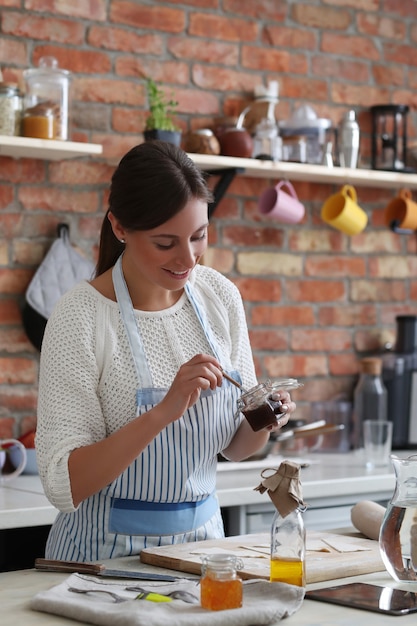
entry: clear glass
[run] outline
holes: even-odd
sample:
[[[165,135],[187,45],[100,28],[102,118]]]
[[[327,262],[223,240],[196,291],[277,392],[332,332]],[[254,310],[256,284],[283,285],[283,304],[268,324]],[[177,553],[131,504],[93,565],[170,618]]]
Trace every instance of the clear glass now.
[[[17,86],[4,82],[0,84],[0,135],[9,136],[20,135],[21,111],[21,97]]]
[[[223,554],[216,554],[203,557],[202,562],[202,575],[200,583],[201,591],[201,607],[210,610],[221,610],[237,608],[241,607],[243,597],[242,580],[237,576],[237,571],[243,569],[243,561],[233,555]]]
[[[284,582],[290,584],[304,587],[306,583],[305,574],[306,535],[302,513],[305,509],[298,507],[283,518],[277,510],[274,516],[271,529],[271,547],[270,578],[271,582]]]
[[[269,381],[259,384],[242,394],[238,401],[238,410],[244,415],[255,432],[274,424],[285,411],[282,408],[282,401],[274,399],[274,394],[281,390],[287,390],[289,391],[304,386],[295,379],[284,379],[273,382]]]
[[[70,78],[70,71],[59,69],[57,60],[52,57],[42,57],[39,62],[39,67],[35,69],[30,69],[23,71],[26,87],[24,114],[22,122],[22,132],[23,136],[47,139],[67,140],[69,135]]]
[[[388,572],[396,581],[417,583],[417,455],[412,455],[403,459],[391,454],[392,463],[395,471],[396,483],[393,496],[386,510],[382,523],[379,538],[381,557]]]
[[[363,448],[363,422],[366,420],[388,420],[387,410],[388,400],[387,390],[383,384],[381,376],[367,373],[361,373],[359,381],[354,391],[353,416],[353,422],[352,445],[354,449],[359,449]]]

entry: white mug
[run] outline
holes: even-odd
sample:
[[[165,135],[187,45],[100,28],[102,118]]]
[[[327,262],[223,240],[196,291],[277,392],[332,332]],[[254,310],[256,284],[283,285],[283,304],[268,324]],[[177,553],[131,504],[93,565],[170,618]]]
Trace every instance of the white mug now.
[[[2,485],[9,482],[21,474],[25,468],[27,456],[25,447],[22,443],[15,439],[2,439],[0,442],[0,485]],[[17,446],[19,449],[21,454],[21,458],[20,462],[18,466],[14,471],[7,474],[2,475],[2,469],[5,463],[6,457],[6,453],[8,445]]]

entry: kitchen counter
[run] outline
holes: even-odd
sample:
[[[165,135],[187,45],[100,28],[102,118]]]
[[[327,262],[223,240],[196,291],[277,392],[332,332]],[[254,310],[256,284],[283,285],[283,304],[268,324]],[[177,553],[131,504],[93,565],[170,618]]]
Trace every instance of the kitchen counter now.
[[[336,454],[314,453],[305,458],[300,458],[297,462],[309,464],[301,470],[304,499],[309,508],[308,512],[312,515],[315,510],[332,509],[346,512],[358,500],[369,499],[381,502],[390,499],[396,483],[392,467],[370,471],[366,470],[359,453],[352,452],[344,454]],[[261,471],[266,468],[277,468],[283,457],[271,457],[260,461],[233,463],[224,462],[218,464],[217,479],[217,488],[220,506],[233,512],[241,520],[252,512],[272,510],[268,494],[261,494],[253,489],[261,482]],[[21,475],[15,480],[0,487],[0,529],[31,527],[52,524],[57,513],[44,494],[39,475]],[[231,534],[245,534],[251,530],[235,520]],[[326,515],[327,527],[347,526],[346,519],[337,519],[330,521]],[[407,456],[413,452],[395,452],[400,456]]]
[[[30,610],[28,606],[29,601],[35,594],[58,584],[66,578],[68,574],[49,573],[32,570],[17,571],[0,574],[0,601],[2,626],[15,626],[20,623],[29,626],[38,626],[58,625],[67,626],[85,623],[73,621],[69,619]],[[388,626],[394,623],[394,617],[308,600],[304,600],[300,610],[290,617],[276,624],[284,624],[290,626],[352,626]],[[357,581],[372,583],[382,586],[408,588],[395,583],[386,572],[365,575],[310,585],[309,589]],[[142,564],[136,556],[126,559],[114,559],[111,567],[146,571],[174,573],[173,571]],[[402,616],[400,622],[401,626],[415,626],[416,620],[416,614]],[[417,585],[412,584],[413,589],[417,591]]]

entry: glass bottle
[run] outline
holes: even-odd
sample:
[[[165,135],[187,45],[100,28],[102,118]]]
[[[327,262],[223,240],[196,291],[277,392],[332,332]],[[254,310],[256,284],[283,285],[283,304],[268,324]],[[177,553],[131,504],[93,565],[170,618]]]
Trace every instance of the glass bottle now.
[[[361,360],[360,365],[361,370],[359,380],[354,390],[352,446],[355,449],[363,448],[363,422],[366,420],[384,420],[388,419],[387,405],[387,389],[383,383],[381,375],[382,369],[382,360],[377,357],[369,357]]]
[[[417,454],[402,459],[392,454],[391,458],[395,473],[396,483],[393,496],[387,507],[382,523],[379,538],[379,545],[382,559],[388,572],[396,581],[417,583]]]
[[[300,501],[292,500],[292,510],[277,510],[274,515],[271,528],[271,545],[270,582],[282,582],[303,587],[306,585],[305,570],[306,535],[302,513],[306,509],[301,499],[301,487],[299,481],[299,465],[291,479],[293,485],[297,483]],[[287,462],[283,462],[280,467]]]
[[[231,554],[216,554],[203,557],[202,562],[202,575],[200,583],[201,595],[201,607],[210,610],[222,610],[242,607],[243,592],[242,581],[237,575],[237,571],[243,569],[243,561]]]

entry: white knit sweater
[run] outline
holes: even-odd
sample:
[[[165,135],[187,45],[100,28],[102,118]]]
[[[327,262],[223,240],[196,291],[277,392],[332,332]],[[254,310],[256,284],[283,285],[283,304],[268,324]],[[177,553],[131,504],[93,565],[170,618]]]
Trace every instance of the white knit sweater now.
[[[36,444],[40,476],[47,496],[53,505],[63,512],[74,511],[68,469],[68,456],[73,449],[96,442],[119,429],[136,416],[135,396],[138,385],[128,341],[117,303],[106,298],[87,282],[82,282],[61,298],[48,321],[42,347],[39,387],[38,418]],[[199,352],[212,353],[207,340],[187,296],[183,295],[175,305],[162,311],[135,311],[154,386],[168,389],[181,365]],[[235,285],[216,271],[197,264],[190,279],[203,306],[215,337],[224,369],[239,371],[244,385],[247,389],[257,383],[241,296]]]

